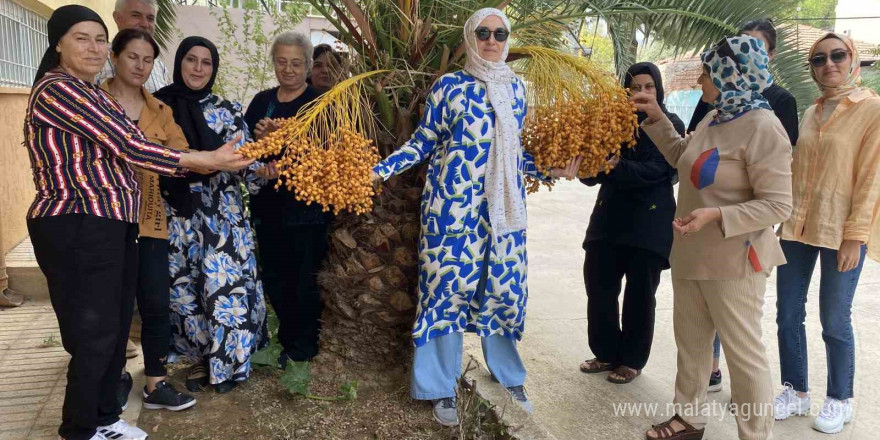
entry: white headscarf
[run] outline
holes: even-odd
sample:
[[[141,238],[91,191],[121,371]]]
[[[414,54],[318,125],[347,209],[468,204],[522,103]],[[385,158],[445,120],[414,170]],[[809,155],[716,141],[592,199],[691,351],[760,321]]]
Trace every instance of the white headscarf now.
[[[489,101],[495,113],[495,131],[493,141],[489,149],[485,178],[485,191],[487,196],[489,216],[494,236],[498,237],[511,232],[525,230],[527,225],[526,208],[519,185],[519,172],[518,165],[521,152],[521,131],[513,112],[514,96],[513,85],[517,80],[515,73],[504,63],[508,53],[508,43],[504,41],[501,61],[491,62],[480,57],[475,31],[482,21],[489,16],[498,16],[502,20],[505,27],[510,30],[510,22],[503,12],[494,8],[485,8],[477,11],[466,21],[464,28],[464,39],[467,49],[467,59],[464,70],[486,84]]]

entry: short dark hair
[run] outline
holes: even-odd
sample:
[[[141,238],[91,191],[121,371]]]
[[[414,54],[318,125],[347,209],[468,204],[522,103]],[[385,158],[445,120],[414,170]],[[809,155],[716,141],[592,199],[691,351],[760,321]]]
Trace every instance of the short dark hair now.
[[[742,34],[751,31],[761,32],[767,41],[769,46],[766,50],[768,54],[774,51],[777,45],[777,33],[775,28],[771,19],[766,18],[764,19],[755,20],[744,23],[738,33]]]
[[[320,44],[314,47],[313,55],[313,59],[317,59],[317,58],[325,53],[330,54],[335,59],[337,63],[341,63],[342,59],[341,55],[336,51],[328,44]]]
[[[148,42],[154,48],[154,58],[158,58],[160,53],[160,49],[158,44],[150,34],[142,30],[136,29],[124,29],[116,34],[111,45],[111,50],[115,56],[119,56],[126,48],[131,41],[138,40],[143,40]]]

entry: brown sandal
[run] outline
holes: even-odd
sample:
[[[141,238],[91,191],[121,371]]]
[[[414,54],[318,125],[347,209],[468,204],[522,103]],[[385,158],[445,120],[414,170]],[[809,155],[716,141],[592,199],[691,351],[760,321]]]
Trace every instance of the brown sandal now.
[[[645,440],[702,440],[705,429],[697,429],[683,420],[677,413],[670,419],[665,422],[656,425],[652,425],[652,429],[656,432],[657,437],[650,437],[646,431]],[[676,421],[685,428],[677,433],[671,425],[673,421]]]
[[[610,363],[601,362],[596,358],[585,360],[580,366],[580,371],[591,374],[596,373],[613,370],[614,366]]]
[[[631,382],[636,378],[641,375],[641,370],[639,370],[624,366],[621,365],[614,369],[610,375],[606,378],[609,382],[617,384],[627,384]],[[615,378],[614,375],[618,376],[624,379]]]
[[[198,364],[191,367],[186,378],[185,385],[188,391],[195,392],[203,391],[209,382],[208,369],[204,364]]]

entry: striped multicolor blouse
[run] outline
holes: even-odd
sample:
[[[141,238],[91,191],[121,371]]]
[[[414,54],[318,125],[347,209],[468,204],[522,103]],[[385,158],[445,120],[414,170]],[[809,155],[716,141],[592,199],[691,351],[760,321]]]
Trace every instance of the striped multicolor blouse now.
[[[28,214],[28,219],[76,213],[87,214],[134,223],[138,222],[140,191],[132,165],[165,175],[182,175],[187,171],[179,167],[180,152],[149,142],[133,122],[126,117],[124,111],[115,99],[97,87],[63,72],[50,72],[33,87],[24,128],[37,194]]]

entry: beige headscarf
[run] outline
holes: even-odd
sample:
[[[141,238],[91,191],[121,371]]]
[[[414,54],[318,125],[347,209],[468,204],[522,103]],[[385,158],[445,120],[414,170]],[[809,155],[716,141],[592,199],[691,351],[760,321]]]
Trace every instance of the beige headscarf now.
[[[494,8],[485,8],[477,11],[466,21],[464,28],[464,39],[467,49],[467,58],[464,70],[486,84],[488,98],[495,114],[495,130],[486,165],[485,184],[490,222],[494,236],[499,237],[505,234],[526,229],[527,221],[525,202],[519,187],[519,161],[522,153],[521,138],[521,131],[513,112],[514,98],[513,85],[517,80],[515,73],[505,63],[509,47],[505,41],[500,62],[491,62],[480,57],[476,39],[475,30],[485,18],[493,15],[500,17],[506,28],[510,30],[510,22],[503,12]]]
[[[830,87],[823,84],[817,77],[814,68],[810,67],[810,74],[823,94],[820,100],[832,100],[836,101],[860,90],[861,81],[860,72],[860,59],[858,51],[854,43],[851,38],[844,34],[829,32],[815,42],[810,49],[808,59],[814,56],[820,42],[830,38],[836,38],[844,43],[851,55],[851,64],[845,80],[842,85],[835,87]]]

